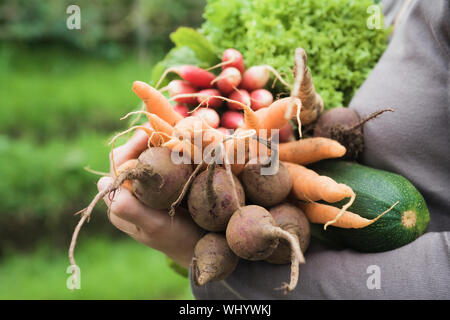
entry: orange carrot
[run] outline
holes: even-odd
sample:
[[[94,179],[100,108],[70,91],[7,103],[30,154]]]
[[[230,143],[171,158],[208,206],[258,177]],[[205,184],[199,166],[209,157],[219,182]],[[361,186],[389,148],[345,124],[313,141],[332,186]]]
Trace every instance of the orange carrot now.
[[[308,201],[314,201],[323,200],[327,202],[337,202],[345,198],[350,197],[349,202],[344,205],[336,216],[325,224],[324,229],[326,229],[328,225],[336,223],[350,206],[351,206],[354,201],[356,196],[352,189],[347,185],[338,183],[329,177],[319,175],[315,172],[300,165],[284,162],[291,176],[293,183],[292,192],[298,199]]]
[[[295,98],[287,97],[275,101],[268,107],[260,109],[253,113],[245,109],[245,121],[244,128],[259,130],[260,129],[280,129],[284,127],[289,121],[293,117],[297,115],[297,100],[299,103],[299,100]],[[288,108],[293,102],[294,106],[289,117],[286,118],[285,115]]]
[[[188,157],[188,159],[193,160],[195,159],[195,154],[201,155],[201,151],[199,151],[197,147],[187,139],[181,140],[175,137],[173,137],[161,146],[166,147],[173,151],[178,153],[183,157]],[[201,162],[201,158],[200,157],[199,162]]]
[[[325,159],[332,158],[336,158],[344,156],[346,152],[346,148],[336,141],[331,139],[320,137],[315,137],[313,138],[308,138],[286,143],[279,144],[279,156],[280,160],[303,165],[313,163]]]
[[[198,138],[201,133],[202,141],[202,146],[205,147],[214,141],[219,142],[224,140],[224,134],[217,130],[211,127],[205,120],[198,116],[194,115],[185,118],[178,123],[174,128],[174,133],[176,137],[183,136],[183,139],[190,139],[192,143],[196,143],[195,139],[196,135]]]
[[[173,134],[174,128],[174,127],[156,115],[151,113],[146,113],[148,119],[150,124],[154,130],[158,133],[164,133],[170,136]],[[167,137],[163,140],[167,141]]]
[[[156,115],[146,111],[140,110],[138,111],[133,111],[128,113],[128,114],[121,118],[121,120],[125,119],[131,115],[136,114],[140,114],[138,115],[144,114],[148,117],[149,123],[151,127],[146,131],[150,138],[150,144],[154,146],[160,146],[164,142],[169,141],[175,129],[169,124]],[[132,128],[125,131],[126,132]]]
[[[164,95],[154,88],[144,82],[139,81],[135,81],[132,87],[133,91],[142,99],[146,106],[147,111],[154,114],[158,116],[163,120],[170,124],[172,126],[174,126],[184,117],[177,113],[169,102],[164,96]]]
[[[339,215],[340,209],[330,205],[321,204],[313,202],[308,203],[302,202],[298,202],[297,204],[302,210],[305,214],[311,223],[325,224],[332,220],[335,220],[338,215]],[[367,219],[349,211],[344,211],[340,219],[335,222],[333,226],[341,228],[351,228],[355,229],[367,227],[376,221],[393,208],[398,202],[390,208],[379,215],[375,218],[371,220]]]
[[[310,201],[314,201],[323,200],[332,203],[337,202],[347,197],[351,197],[354,193],[352,189],[345,184],[341,184],[326,176],[320,176],[314,171],[300,165],[287,162],[283,162],[287,167],[293,182],[292,192],[299,200]]]

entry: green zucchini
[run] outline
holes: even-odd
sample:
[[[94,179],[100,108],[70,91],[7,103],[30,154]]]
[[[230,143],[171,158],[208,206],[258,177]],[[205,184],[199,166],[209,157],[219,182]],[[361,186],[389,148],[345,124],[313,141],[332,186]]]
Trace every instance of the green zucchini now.
[[[394,208],[374,223],[362,229],[346,229],[329,226],[323,231],[323,225],[312,224],[312,235],[327,242],[363,252],[378,252],[391,250],[405,245],[415,240],[425,232],[429,222],[429,213],[424,198],[414,186],[407,179],[400,175],[381,170],[375,169],[352,162],[333,160],[325,160],[308,167],[322,175],[328,176],[336,181],[350,186],[356,194],[356,200],[348,210],[368,219],[372,219],[391,207],[395,202],[400,201]],[[345,199],[341,202],[330,204],[340,208],[349,200]]]

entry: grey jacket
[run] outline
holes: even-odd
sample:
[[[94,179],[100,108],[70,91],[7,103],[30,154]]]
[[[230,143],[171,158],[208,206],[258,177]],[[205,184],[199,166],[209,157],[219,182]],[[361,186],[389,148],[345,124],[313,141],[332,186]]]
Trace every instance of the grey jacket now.
[[[450,132],[449,73],[450,41],[449,37],[450,5],[449,0],[411,0],[404,5],[402,0],[383,1],[385,24],[395,24],[394,32],[387,49],[374,69],[351,101],[350,107],[356,110],[362,117],[382,108],[392,107],[396,112],[383,115],[367,123],[364,129],[365,150],[362,159],[363,164],[401,174],[408,178],[423,194],[430,212],[430,223],[426,234],[406,246],[387,252],[366,254],[348,250],[333,250],[313,241],[306,255],[307,264],[301,266],[298,286],[295,291],[286,296],[273,289],[289,279],[289,265],[273,265],[263,262],[240,261],[235,272],[224,281],[211,283],[199,288],[192,284],[193,295],[198,299],[450,299]]]

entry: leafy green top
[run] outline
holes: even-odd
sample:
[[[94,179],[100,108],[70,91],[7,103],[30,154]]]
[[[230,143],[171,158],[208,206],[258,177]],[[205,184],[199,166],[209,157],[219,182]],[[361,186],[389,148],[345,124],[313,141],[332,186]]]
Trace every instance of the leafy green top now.
[[[326,109],[348,104],[354,93],[363,82],[382,54],[386,47],[389,29],[369,29],[366,22],[369,17],[368,8],[375,3],[371,0],[333,0],[327,1],[305,0],[300,1],[286,0],[208,0],[204,16],[206,20],[199,31],[187,28],[180,28],[170,37],[177,45],[154,71],[152,81],[157,81],[163,69],[172,65],[190,63],[202,66],[210,66],[217,62],[222,52],[228,48],[237,48],[244,56],[246,66],[269,64],[292,81],[293,54],[296,47],[303,47],[308,55],[308,63],[317,90],[324,100]],[[287,91],[280,86],[277,91]],[[383,26],[382,15],[379,23]]]

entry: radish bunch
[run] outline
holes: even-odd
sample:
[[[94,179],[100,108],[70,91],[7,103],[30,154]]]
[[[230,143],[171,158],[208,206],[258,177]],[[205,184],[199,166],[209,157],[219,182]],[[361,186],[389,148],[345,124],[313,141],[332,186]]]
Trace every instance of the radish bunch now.
[[[166,71],[176,73],[181,79],[171,81],[166,88],[175,104],[174,109],[184,117],[194,114],[203,117],[209,126],[225,132],[229,129],[235,129],[243,124],[244,118],[241,104],[249,105],[254,111],[270,106],[274,100],[272,93],[265,88],[270,78],[271,69],[267,66],[252,66],[246,70],[242,53],[230,47],[223,52],[221,63],[215,67],[221,67],[220,73],[216,75],[209,71],[192,65],[186,65],[173,68]],[[290,126],[280,136],[281,142],[290,140],[293,135]]]

